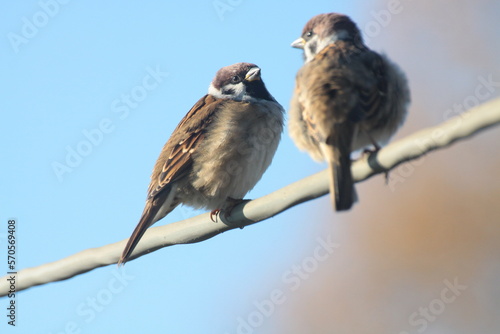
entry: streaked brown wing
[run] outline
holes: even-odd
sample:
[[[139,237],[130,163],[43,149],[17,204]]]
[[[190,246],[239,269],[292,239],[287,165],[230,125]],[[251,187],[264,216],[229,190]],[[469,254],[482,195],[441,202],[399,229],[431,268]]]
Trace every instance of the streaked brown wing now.
[[[308,135],[306,138],[311,138],[308,140],[312,140],[311,144],[317,145],[320,142],[324,142],[325,138],[321,136],[317,128],[317,121],[315,116],[316,110],[312,101],[315,100],[313,96],[315,94],[313,86],[317,79],[314,75],[317,68],[307,64],[298,71],[296,79],[296,86],[295,86],[293,102],[299,116],[299,122],[303,124],[304,130]]]
[[[300,94],[299,102],[302,107],[302,118],[306,126],[308,133],[319,143],[324,143],[331,134],[332,129],[337,125],[345,123],[354,106],[352,102],[352,85],[349,79],[350,69],[343,64],[343,60],[341,50],[333,45],[326,48],[317,55],[314,60],[304,65],[299,72],[297,81],[301,83],[301,87],[297,87]]]
[[[312,101],[309,109],[314,110],[317,119],[310,119],[310,124],[325,124],[330,128],[336,124],[344,123],[348,120],[355,123],[376,116],[377,112],[385,101],[387,93],[387,83],[384,62],[378,54],[367,49],[360,50],[354,45],[340,41],[327,47],[318,54],[313,61],[304,66],[304,74],[309,87],[305,90],[309,93],[308,100]],[[322,129],[316,128],[316,133],[322,133]],[[327,115],[326,119],[320,119],[322,115]]]
[[[174,182],[189,172],[192,162],[192,154],[203,139],[206,128],[212,121],[214,115],[218,109],[224,102],[224,100],[217,99],[210,95],[206,95],[198,101],[181,121],[174,131],[172,135],[165,145],[154,167],[148,192],[148,196],[145,208],[139,222],[128,241],[120,258],[118,264],[123,264],[128,260],[139,241],[149,227],[171,211],[179,203],[175,197],[175,189],[172,188]],[[161,217],[157,217],[158,213],[163,210]],[[164,205],[168,207],[163,208]]]
[[[370,119],[377,116],[377,112],[384,103],[387,96],[387,91],[388,87],[386,69],[384,62],[381,56],[374,52],[369,51],[364,58],[364,62],[366,70],[373,80],[366,82],[366,86],[361,87],[359,91],[360,103],[359,105],[366,119]]]
[[[318,131],[316,122],[314,116],[314,114],[309,112],[303,112],[302,115],[304,121],[306,125],[307,131],[314,139],[318,143],[327,141],[326,140],[326,138]]]
[[[218,109],[225,101],[214,97],[210,95],[204,95],[191,109],[181,121],[174,131],[172,135],[165,145],[154,167],[148,192],[148,200],[153,198],[169,184],[177,180],[189,172],[192,162],[192,154],[203,139],[206,128],[212,121],[214,115]]]
[[[349,210],[356,198],[351,171],[351,163],[350,158],[352,142],[356,131],[356,123],[365,117],[364,111],[359,107],[361,99],[359,97],[360,92],[367,86],[365,78],[366,72],[358,54],[352,53],[348,45],[339,41],[320,52],[314,60],[304,66],[304,81],[307,85],[305,101],[306,105],[303,114],[303,118],[309,133],[317,141],[324,159],[328,162],[330,178],[329,186],[333,207],[338,211]]]

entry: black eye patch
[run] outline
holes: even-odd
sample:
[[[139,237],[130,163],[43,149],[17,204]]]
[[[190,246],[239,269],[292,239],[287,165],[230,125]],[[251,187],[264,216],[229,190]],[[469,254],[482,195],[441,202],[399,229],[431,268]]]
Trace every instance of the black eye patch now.
[[[313,41],[308,44],[309,51],[310,49],[311,54],[316,54],[317,48],[317,42],[315,41]]]
[[[227,88],[229,89],[222,89],[221,93],[224,95],[231,95],[235,94],[235,90],[231,88]]]

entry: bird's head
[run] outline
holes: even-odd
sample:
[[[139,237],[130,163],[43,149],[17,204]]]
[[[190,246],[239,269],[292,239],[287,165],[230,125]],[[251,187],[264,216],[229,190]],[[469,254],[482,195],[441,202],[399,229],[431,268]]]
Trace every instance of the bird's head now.
[[[328,13],[315,16],[308,21],[303,30],[301,37],[294,41],[291,46],[295,48],[299,48],[304,50],[305,61],[308,62],[312,60],[319,52],[329,45],[334,43],[340,40],[345,41],[350,41],[356,44],[362,43],[361,33],[356,25],[348,16],[336,13]]]
[[[267,90],[261,76],[261,70],[257,65],[249,63],[239,63],[221,68],[216,75],[209,87],[209,94],[215,97],[241,101],[254,102],[260,100],[276,101]]]

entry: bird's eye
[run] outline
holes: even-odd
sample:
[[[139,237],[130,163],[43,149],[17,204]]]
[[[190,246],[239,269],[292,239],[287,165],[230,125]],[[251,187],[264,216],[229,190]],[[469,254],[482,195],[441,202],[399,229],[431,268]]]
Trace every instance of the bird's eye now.
[[[239,76],[237,75],[236,75],[231,78],[231,82],[234,84],[239,83],[241,80]]]
[[[310,31],[306,32],[304,36],[306,37],[304,38],[311,38],[313,35],[313,31]]]

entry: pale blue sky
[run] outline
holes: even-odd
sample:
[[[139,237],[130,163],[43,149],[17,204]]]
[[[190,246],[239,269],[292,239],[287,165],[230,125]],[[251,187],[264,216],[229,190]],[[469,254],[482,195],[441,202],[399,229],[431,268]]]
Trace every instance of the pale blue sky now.
[[[300,35],[302,27],[311,16],[324,12],[337,11],[355,15],[355,11],[342,1],[288,2],[249,1],[147,2],[88,2],[45,0],[10,3],[0,11],[0,71],[2,79],[1,122],[1,201],[0,254],[4,254],[6,221],[11,217],[18,219],[18,270],[57,260],[85,249],[119,241],[129,236],[142,212],[151,169],[162,147],[181,118],[206,91],[215,73],[220,67],[242,61],[257,63],[262,68],[264,81],[275,98],[287,108],[293,85],[294,76],[302,61],[301,53],[288,45]],[[69,280],[27,290],[18,294],[18,327],[14,330],[7,325],[2,311],[0,327],[2,333],[63,333],[78,329],[83,333],[151,332],[190,333],[236,333],[238,317],[252,311],[252,302],[271,290],[268,274],[272,270],[282,273],[316,238],[306,214],[317,202],[296,208],[256,226],[228,233],[198,244],[167,248],[128,263],[121,281],[116,280],[117,269],[113,266],[98,269]],[[272,166],[248,197],[253,198],[263,195],[323,168],[295,149],[286,131]],[[159,224],[174,222],[197,213],[180,207]],[[227,3],[226,12],[218,12],[213,4]],[[4,263],[0,263],[0,276],[7,271]],[[80,153],[80,157],[68,157],[73,150]],[[156,71],[156,81],[146,77]],[[6,298],[0,300],[1,310],[6,304]],[[124,101],[128,94],[133,101]],[[54,172],[63,165],[68,168]]]

